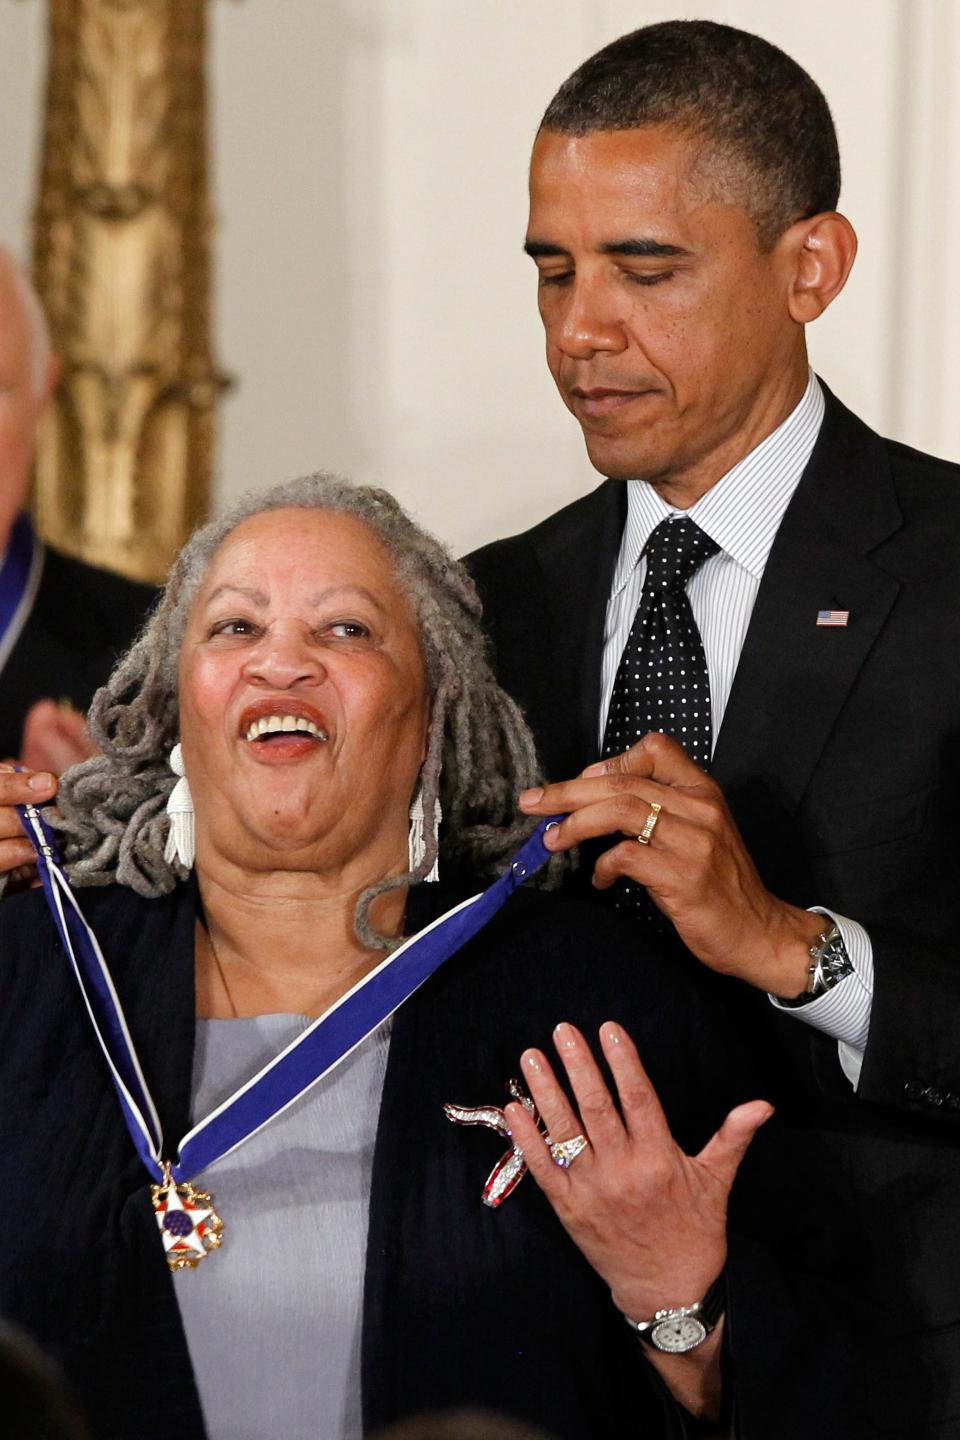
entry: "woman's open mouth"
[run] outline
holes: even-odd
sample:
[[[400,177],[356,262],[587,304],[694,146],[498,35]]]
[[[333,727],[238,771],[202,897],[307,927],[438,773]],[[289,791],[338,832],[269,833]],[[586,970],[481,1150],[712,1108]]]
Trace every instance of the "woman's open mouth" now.
[[[295,758],[306,754],[329,742],[329,730],[324,717],[310,703],[291,697],[275,697],[258,701],[244,710],[240,718],[240,736],[262,758]]]
[[[312,721],[302,716],[285,715],[281,716],[275,714],[255,720],[249,725],[245,737],[247,741],[261,741],[270,743],[279,738],[288,738],[292,735],[301,736],[309,736],[324,743],[328,738],[327,734]]]

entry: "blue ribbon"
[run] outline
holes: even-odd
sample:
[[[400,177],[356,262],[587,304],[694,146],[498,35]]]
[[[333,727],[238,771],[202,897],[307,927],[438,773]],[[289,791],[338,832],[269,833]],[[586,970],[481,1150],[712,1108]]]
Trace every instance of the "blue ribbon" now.
[[[499,911],[516,889],[550,859],[543,835],[560,817],[546,818],[514,856],[505,874],[480,894],[449,911],[408,940],[247,1083],[183,1137],[171,1175],[179,1183],[201,1173],[257,1132],[334,1068]],[[107,964],[93,932],[83,916],[59,861],[52,831],[34,807],[19,807],[25,830],[37,850],[39,873],[49,906],[84,997],[88,1012],[109,1065],[125,1120],[136,1150],[148,1171],[162,1181],[164,1174],[163,1139],[157,1114]]]
[[[53,832],[35,806],[17,806],[24,830],[37,852],[38,871],[49,908],[73,968],[93,1026],[106,1057],[129,1132],[140,1157],[151,1172],[162,1178],[162,1134],[159,1119],[142,1072],[113,981],[95,936],[83,916],[61,866]]]
[[[22,513],[13,525],[6,555],[0,568],[0,641],[1,643],[16,615],[27,589],[33,557],[34,536],[29,517]]]

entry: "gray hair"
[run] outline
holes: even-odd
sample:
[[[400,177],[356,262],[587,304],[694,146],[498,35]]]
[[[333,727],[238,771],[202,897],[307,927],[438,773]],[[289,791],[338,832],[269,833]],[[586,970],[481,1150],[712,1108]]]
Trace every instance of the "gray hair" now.
[[[421,777],[425,815],[432,815],[439,798],[445,823],[439,844],[428,834],[426,855],[413,871],[380,881],[361,895],[356,918],[357,934],[366,944],[388,949],[391,943],[372,929],[368,916],[369,903],[382,892],[424,880],[439,855],[444,864],[465,865],[480,878],[495,875],[534,823],[515,815],[516,792],[540,779],[534,744],[519,708],[494,680],[479,619],[481,605],[471,578],[441,543],[415,524],[389,493],[322,472],[260,492],[249,492],[223,517],[196,532],[175,560],[165,588],[143,631],[95,697],[88,718],[90,734],[103,753],[67,771],[60,788],[57,824],[70,877],[77,886],[120,883],[149,898],[169,892],[187,871],[163,858],[169,823],[164,806],[176,780],[167,760],[178,735],[178,662],[189,611],[215,552],[235,527],[248,518],[271,510],[294,508],[329,510],[354,516],[368,526],[390,554],[399,583],[409,597],[416,615],[432,704],[426,756]]]

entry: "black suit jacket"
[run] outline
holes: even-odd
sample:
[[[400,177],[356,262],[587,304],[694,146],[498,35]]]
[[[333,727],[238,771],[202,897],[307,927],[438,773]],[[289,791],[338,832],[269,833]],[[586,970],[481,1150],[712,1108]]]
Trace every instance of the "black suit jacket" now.
[[[18,639],[0,672],[0,758],[19,755],[24,719],[29,708],[40,698],[69,699],[78,710],[86,711],[96,689],[104,684],[115,662],[133,640],[157,592],[151,588],[45,547],[43,571],[34,604]]]
[[[634,1033],[678,1133],[689,1147],[700,1146],[732,1100],[747,1093],[721,1022],[677,968],[637,957],[635,937],[614,917],[575,902],[520,892],[486,930],[439,971],[395,1016],[374,1157],[366,1271],[362,1362],[365,1427],[372,1429],[415,1411],[467,1405],[485,1406],[539,1423],[560,1440],[676,1440],[687,1432],[601,1282],[572,1245],[529,1176],[495,1212],[481,1205],[481,1186],[505,1144],[491,1131],[453,1126],[443,1116],[442,1103],[501,1104],[525,1046],[551,1047],[551,1028],[566,1017],[594,1036],[602,1021],[617,1015]],[[203,1424],[174,1290],[192,1277],[168,1272],[150,1204],[148,1177],[132,1149],[106,1067],[39,891],[0,905],[0,1175],[7,1227],[0,1253],[0,1315],[27,1330],[60,1362],[86,1408],[96,1440],[201,1440]],[[169,1141],[188,1129],[194,1026],[194,892],[183,885],[167,898],[149,902],[117,887],[79,894],[108,959]],[[283,1335],[264,1335],[264,1385],[271,1384],[270,1355],[283,1345]],[[229,1194],[217,1192],[214,1169],[209,1179],[231,1243]],[[425,923],[435,896],[423,894],[413,923]]]
[[[812,1213],[832,1213],[829,1224],[810,1234],[810,1264],[833,1249],[823,1232],[849,1227],[849,1257],[837,1259],[865,1300],[859,1323],[881,1336],[862,1423],[878,1433],[960,1435],[960,828],[960,468],[881,439],[828,394],[824,427],[772,547],[716,747],[713,770],[769,890],[798,905],[823,905],[862,923],[872,936],[875,989],[869,1040],[856,1098],[840,1074],[834,1041],[777,1012],[758,993],[743,993],[756,1045],[771,1056],[769,1089],[796,1129],[782,1156],[781,1177],[806,1176]],[[468,559],[483,599],[499,677],[526,710],[549,778],[569,778],[596,757],[604,617],[625,514],[624,485],[610,481],[525,534],[486,547]],[[816,627],[821,609],[850,610],[847,627]],[[765,1389],[762,1362],[741,1394],[746,1408]]]

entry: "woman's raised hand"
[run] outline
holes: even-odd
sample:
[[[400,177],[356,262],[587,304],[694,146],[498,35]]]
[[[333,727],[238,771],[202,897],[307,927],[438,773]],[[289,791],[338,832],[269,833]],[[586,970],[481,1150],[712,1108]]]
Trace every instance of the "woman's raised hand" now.
[[[610,1288],[614,1305],[633,1320],[649,1320],[659,1309],[690,1305],[701,1300],[724,1267],[727,1252],[726,1225],[728,1197],[737,1169],[755,1133],[773,1112],[767,1101],[753,1101],[735,1108],[697,1156],[688,1156],[673,1140],[660,1103],[629,1034],[611,1021],[600,1027],[600,1043],[614,1078],[619,1104],[614,1100],[582,1034],[570,1024],[560,1024],[554,1033],[556,1047],[569,1079],[579,1112],[573,1108],[542,1051],[525,1051],[521,1063],[525,1080],[548,1136],[544,1136],[522,1104],[510,1104],[504,1113],[530,1170],[574,1242]],[[706,1343],[688,1356],[652,1356],[680,1400],[701,1414],[714,1410],[719,1381],[718,1342]],[[557,1164],[549,1146],[581,1136],[590,1141],[564,1168]],[[709,1363],[713,1377],[678,1386],[673,1382],[679,1368],[705,1375]]]

